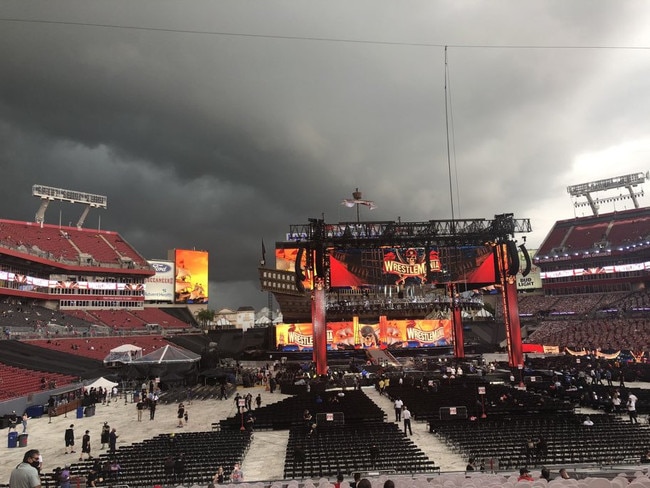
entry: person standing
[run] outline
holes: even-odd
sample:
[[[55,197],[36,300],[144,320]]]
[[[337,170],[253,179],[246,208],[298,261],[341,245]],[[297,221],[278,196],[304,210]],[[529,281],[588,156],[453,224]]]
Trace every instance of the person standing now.
[[[9,419],[9,432],[18,430],[16,429],[18,421],[18,417],[15,411],[11,411],[13,412],[9,415],[8,421]]]
[[[256,405],[256,409],[259,409],[261,406],[262,401],[261,394],[258,393],[255,400]]]
[[[407,429],[408,431],[410,436],[412,436],[411,421],[411,414],[407,406],[403,406],[402,412],[402,416],[404,423],[404,432],[406,435]]]
[[[239,463],[235,463],[230,477],[232,483],[240,483],[244,481],[244,475],[243,471],[242,471]]]
[[[631,424],[638,424],[636,405],[637,400],[638,402],[638,397],[632,393],[628,396],[627,405],[627,409]]]
[[[84,435],[82,438],[82,450],[80,456],[79,461],[83,461],[83,455],[86,454],[88,455],[88,460],[92,459],[91,452],[90,434],[89,430],[86,430]]]
[[[59,487],[62,488],[71,488],[71,483],[70,478],[71,474],[70,469],[70,465],[66,464],[63,469],[59,474]]]
[[[144,408],[144,404],[142,400],[141,399],[137,402],[136,406],[137,412],[137,421],[140,422],[142,421],[142,416]]]
[[[66,448],[65,454],[68,454],[68,452],[75,453],[74,446],[75,441],[74,436],[74,429],[73,431],[74,425],[70,424],[69,428],[66,429],[64,435],[65,444]]]
[[[23,429],[22,433],[26,433],[27,431],[27,423],[29,418],[27,412],[24,412],[22,416],[22,425]]]
[[[184,404],[181,402],[178,407],[177,411],[178,427],[183,427],[184,423],[183,422],[185,410]]]
[[[109,422],[104,422],[101,432],[100,437],[101,446],[100,450],[104,450],[107,443],[108,444],[109,443],[110,427],[108,423]]]
[[[118,436],[116,432],[116,428],[112,428],[110,433],[108,442],[109,446],[109,451],[111,455],[114,455],[116,451],[116,444]]]
[[[217,471],[213,478],[212,483],[214,485],[220,484],[224,484],[224,471],[222,466],[219,466]]]
[[[149,401],[150,420],[154,420],[155,416],[155,412],[157,403],[156,397],[152,395],[152,397]]]
[[[26,452],[21,463],[17,465],[15,469],[11,473],[9,483],[10,488],[41,488],[41,482],[38,470],[40,452],[34,448]]]
[[[403,402],[398,396],[395,400],[394,405],[396,422],[400,422],[401,420],[402,409],[403,405]]]

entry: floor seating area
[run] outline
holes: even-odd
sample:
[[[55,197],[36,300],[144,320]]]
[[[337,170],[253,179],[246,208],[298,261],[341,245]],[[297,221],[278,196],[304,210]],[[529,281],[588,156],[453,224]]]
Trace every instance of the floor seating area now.
[[[343,396],[339,396],[340,392],[332,391],[321,393],[305,393],[289,397],[279,402],[265,406],[254,411],[256,429],[271,429],[275,430],[288,429],[295,424],[303,422],[303,412],[308,409],[314,419],[319,414],[338,412],[343,414],[346,424],[354,424],[368,422],[383,422],[385,413],[360,390],[346,390]],[[241,426],[241,417],[237,415],[221,421],[221,430],[238,430]]]
[[[595,425],[589,426],[583,425],[586,414],[568,415],[524,416],[494,419],[490,417],[472,422],[436,420],[429,423],[430,432],[444,439],[450,447],[468,458],[473,457],[478,460],[498,460],[500,469],[512,469],[523,466],[577,464],[597,464],[602,465],[638,463],[641,456],[650,444],[650,424],[633,425],[617,416],[604,414],[589,415]],[[527,450],[527,440],[536,440],[541,438],[545,439],[547,447],[544,453],[538,454]]]
[[[182,485],[190,486],[194,484],[205,486],[211,481],[218,466],[223,466],[227,477],[235,462],[241,462],[250,444],[250,436],[247,432],[233,431],[211,431],[209,432],[185,432],[160,435],[142,442],[119,447],[115,455],[121,468],[117,482],[121,485],[142,486],[166,485]],[[86,460],[73,463],[71,468],[73,473],[85,481],[88,472],[97,461],[101,466],[111,459],[109,453],[103,453],[95,460]],[[165,462],[169,457],[173,460],[182,459],[184,468],[182,473],[175,473],[165,469]],[[53,473],[47,472],[44,477],[49,486],[54,486]]]
[[[291,428],[285,459],[285,478],[308,478],[333,477],[340,473],[348,475],[356,471],[370,471],[379,469],[398,473],[431,472],[436,471],[436,466],[400,429],[395,423],[369,422],[364,424],[346,425],[338,425],[325,428],[318,427],[314,434],[307,436],[306,425],[296,425]],[[296,447],[306,454],[304,464],[296,459]]]
[[[440,418],[440,409],[447,407],[465,407],[468,417],[480,417],[484,411],[490,415],[505,415],[522,414],[530,412],[538,413],[549,412],[572,412],[574,406],[563,399],[554,398],[511,388],[505,385],[490,384],[480,377],[472,376],[467,376],[462,378],[435,380],[435,386],[416,387],[396,384],[392,382],[385,392],[392,401],[399,397],[409,409],[414,419],[424,421]],[[484,395],[479,394],[479,387],[486,389]],[[422,383],[427,386],[428,381]]]

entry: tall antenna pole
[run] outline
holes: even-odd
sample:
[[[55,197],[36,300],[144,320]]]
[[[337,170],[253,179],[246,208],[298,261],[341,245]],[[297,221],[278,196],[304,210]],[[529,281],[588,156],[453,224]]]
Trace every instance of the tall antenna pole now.
[[[444,84],[445,106],[446,145],[447,153],[448,172],[450,196],[452,233],[455,232],[455,211],[453,197],[453,190],[451,161],[450,146],[449,110],[448,105],[448,59],[447,54],[448,48],[446,45],[444,51],[445,77]]]

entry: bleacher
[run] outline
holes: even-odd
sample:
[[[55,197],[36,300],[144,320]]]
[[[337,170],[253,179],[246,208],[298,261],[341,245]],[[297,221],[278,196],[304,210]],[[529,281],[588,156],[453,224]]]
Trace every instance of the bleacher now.
[[[129,313],[146,324],[156,324],[165,329],[177,329],[177,330],[190,328],[192,326],[171,315],[164,310],[156,308],[146,308],[142,310],[133,310]]]
[[[6,400],[26,395],[43,390],[59,387],[75,382],[78,378],[73,376],[56,373],[33,370],[11,366],[0,363],[0,401]]]
[[[33,222],[21,222],[5,220],[0,220],[0,244],[13,249],[48,259],[79,264],[82,255],[90,255],[93,261],[81,263],[85,265],[99,264],[119,267],[123,265],[122,258],[127,258],[139,267],[146,266],[146,260],[141,256],[119,236],[116,232],[92,229],[79,229],[75,227],[46,224],[41,225]]]
[[[626,350],[647,350],[650,346],[650,320],[645,318],[633,319],[591,319],[556,321],[544,321],[528,338],[528,342],[540,344],[555,345],[563,347],[596,349],[595,348]]]
[[[110,337],[70,338],[42,339],[26,341],[28,344],[52,350],[60,351],[75,356],[81,356],[93,359],[102,360],[107,356],[112,349],[125,344],[131,344],[143,348],[143,354],[147,354],[161,347],[171,344],[161,336],[112,336]]]
[[[111,310],[87,310],[87,313],[95,317],[98,322],[115,330],[124,329],[145,329],[146,326],[146,322],[138,318],[126,310],[115,309]]]

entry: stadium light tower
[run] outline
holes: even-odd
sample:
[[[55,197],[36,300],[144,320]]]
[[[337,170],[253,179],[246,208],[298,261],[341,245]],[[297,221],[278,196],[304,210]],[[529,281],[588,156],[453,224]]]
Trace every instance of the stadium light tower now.
[[[92,208],[98,208],[107,209],[107,197],[102,195],[98,195],[77,191],[69,190],[41,185],[33,185],[32,190],[32,195],[41,198],[41,204],[36,214],[35,220],[42,226],[44,222],[45,213],[48,206],[51,201],[64,201],[72,203],[78,203],[86,205],[86,206],[76,225],[78,229],[81,229],[89,211]]]
[[[650,178],[650,172],[631,174],[584,183],[567,187],[567,191],[571,197],[578,198],[584,196],[587,202],[574,202],[574,207],[586,206],[590,206],[594,216],[598,216],[598,210],[601,203],[609,203],[621,200],[631,199],[636,209],[640,208],[637,197],[644,195],[643,189],[635,190],[635,188],[645,182],[646,179]],[[591,193],[602,192],[620,188],[627,188],[629,195],[620,194],[616,196],[600,198],[593,198]]]

